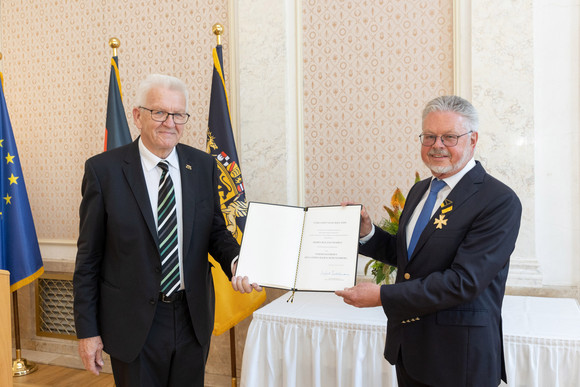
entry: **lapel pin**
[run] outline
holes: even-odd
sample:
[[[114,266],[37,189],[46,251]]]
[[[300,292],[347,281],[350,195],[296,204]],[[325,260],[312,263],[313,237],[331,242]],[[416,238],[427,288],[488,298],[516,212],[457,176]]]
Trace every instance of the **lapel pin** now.
[[[445,199],[441,205],[441,213],[444,214],[448,212],[452,211],[453,207],[452,205],[453,203],[451,200]]]
[[[447,223],[447,220],[449,219],[445,219],[445,215],[439,215],[439,218],[434,220],[434,224],[435,224],[437,229],[442,229],[445,224],[446,227]]]
[[[192,170],[192,169],[191,165],[187,164],[186,165],[186,169],[191,170]]]

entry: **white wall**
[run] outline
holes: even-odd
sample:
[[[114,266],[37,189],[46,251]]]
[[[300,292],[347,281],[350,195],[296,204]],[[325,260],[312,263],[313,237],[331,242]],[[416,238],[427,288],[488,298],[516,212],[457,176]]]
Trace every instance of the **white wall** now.
[[[295,1],[287,0],[276,2],[269,0],[239,0],[236,7],[236,21],[237,41],[236,56],[239,117],[241,156],[248,200],[295,205],[301,204],[301,160],[299,156],[303,147],[300,142],[300,117],[297,113],[300,102],[297,61],[299,37],[297,27],[297,6]]]
[[[580,249],[580,162],[578,154],[580,142],[579,134],[580,120],[580,35],[580,2],[576,0],[534,0],[534,74],[535,138],[536,234],[536,250],[543,274],[544,285],[567,286],[578,286],[580,282],[580,262],[578,258]]]

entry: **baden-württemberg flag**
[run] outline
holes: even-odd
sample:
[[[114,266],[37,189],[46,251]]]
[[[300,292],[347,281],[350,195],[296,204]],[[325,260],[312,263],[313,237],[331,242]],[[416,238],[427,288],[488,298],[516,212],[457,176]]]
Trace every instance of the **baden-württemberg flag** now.
[[[104,150],[106,151],[129,143],[131,142],[131,137],[122,101],[122,93],[118,67],[118,57],[114,55],[111,59],[111,68],[108,97],[106,123],[105,142]]]
[[[0,73],[0,193],[0,269],[10,271],[10,288],[12,292],[30,283],[40,276],[44,272],[39,246],[18,154],[4,96],[2,74]]]
[[[213,51],[214,68],[213,73],[207,139],[207,152],[214,156],[221,174],[218,189],[220,193],[222,211],[228,228],[240,243],[247,214],[247,205],[244,186],[234,140],[225,85],[222,68],[222,46],[218,45]],[[210,256],[210,260],[214,266],[212,270],[216,297],[216,308],[213,335],[219,335],[234,326],[249,315],[263,303],[266,298],[266,291],[243,294],[236,292],[232,289],[231,284],[217,263]]]

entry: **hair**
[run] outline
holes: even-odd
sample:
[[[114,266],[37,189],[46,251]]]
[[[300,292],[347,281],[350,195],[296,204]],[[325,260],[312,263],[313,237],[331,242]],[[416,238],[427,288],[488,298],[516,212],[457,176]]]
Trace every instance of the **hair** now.
[[[472,104],[468,101],[458,96],[450,95],[452,96],[440,96],[428,102],[423,111],[422,116],[422,121],[423,123],[428,114],[435,112],[452,112],[458,114],[464,118],[464,127],[467,131],[478,132],[479,122],[478,113]]]
[[[151,74],[144,79],[140,84],[137,90],[136,99],[136,107],[143,106],[146,102],[148,93],[153,89],[158,87],[180,92],[185,96],[185,105],[187,108],[189,96],[186,84],[181,80],[175,77],[161,74]]]

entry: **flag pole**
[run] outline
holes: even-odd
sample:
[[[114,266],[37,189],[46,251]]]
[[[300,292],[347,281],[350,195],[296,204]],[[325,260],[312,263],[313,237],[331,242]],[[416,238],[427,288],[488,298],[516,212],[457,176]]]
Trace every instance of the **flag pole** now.
[[[231,387],[237,387],[237,380],[236,357],[236,348],[235,329],[235,325],[229,329],[230,337],[230,348],[231,370]],[[217,46],[221,45],[221,36],[223,32],[223,25],[217,23],[212,26],[212,31],[216,37],[217,42]]]
[[[236,358],[236,349],[235,330],[235,326],[233,326],[230,330],[230,341],[231,363],[231,376],[232,374],[231,383],[232,387],[236,387],[237,385],[237,381]]]
[[[113,50],[113,55],[111,56],[117,56],[117,48],[121,47],[120,46],[120,41],[118,38],[114,37],[110,38],[110,39],[108,43],[109,45]]]
[[[13,303],[14,325],[15,334],[15,338],[16,358],[13,362],[12,367],[13,376],[23,376],[31,373],[37,370],[37,366],[34,362],[29,362],[24,358],[21,357],[21,349],[20,338],[19,321],[18,302],[17,289],[12,293]]]

